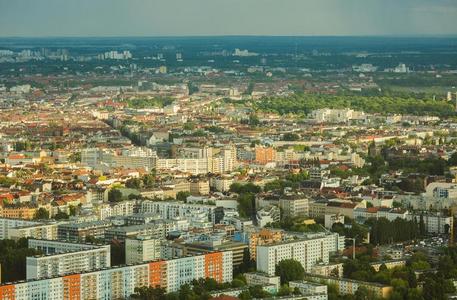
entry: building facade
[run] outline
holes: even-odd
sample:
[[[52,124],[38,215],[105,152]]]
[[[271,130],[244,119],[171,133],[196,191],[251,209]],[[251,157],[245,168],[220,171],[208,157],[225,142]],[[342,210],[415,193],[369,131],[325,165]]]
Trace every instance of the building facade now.
[[[220,283],[231,282],[233,277],[232,260],[232,252],[216,252],[195,256],[163,261],[144,263],[136,265],[117,267],[101,270],[46,279],[4,284],[0,286],[0,300],[24,300],[35,299],[44,300],[79,299],[125,299],[134,293],[134,288],[144,286],[163,287],[167,293],[176,291],[183,285],[199,278],[212,278]]]

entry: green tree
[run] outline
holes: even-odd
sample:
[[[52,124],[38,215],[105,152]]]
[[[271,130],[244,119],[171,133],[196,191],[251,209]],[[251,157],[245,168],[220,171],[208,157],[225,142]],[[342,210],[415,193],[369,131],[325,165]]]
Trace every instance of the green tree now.
[[[261,298],[266,298],[270,296],[271,296],[271,294],[265,291],[262,286],[258,285],[251,287],[249,289],[251,296],[256,299]]]
[[[72,153],[69,157],[69,161],[73,163],[81,162],[81,152],[76,152]]]
[[[282,284],[277,294],[277,296],[287,296],[291,294],[292,293],[292,289],[286,284]]]
[[[250,218],[254,215],[255,211],[254,203],[255,199],[254,195],[250,193],[245,193],[247,194],[242,194],[238,197],[237,202],[238,200],[238,211],[241,217],[246,218]]]
[[[2,275],[2,282],[12,282],[26,279],[26,257],[38,255],[43,254],[42,251],[30,248],[28,248],[28,244],[27,239],[23,238],[16,241],[7,239],[0,240],[0,260]]]
[[[297,134],[293,133],[285,133],[283,136],[282,140],[285,141],[298,141],[300,138],[301,137]]]
[[[448,160],[448,164],[451,166],[457,166],[457,151],[455,152],[450,156]]]
[[[59,210],[57,214],[54,217],[55,220],[64,220],[69,219],[69,215],[68,214],[64,212]]]
[[[131,178],[126,181],[125,186],[128,188],[136,189],[140,189],[142,185],[142,181],[138,178]]]
[[[150,188],[154,187],[155,181],[155,170],[153,174],[151,171],[151,174],[144,175],[142,178],[143,186],[146,188]]]
[[[246,291],[242,291],[238,297],[241,300],[251,300],[252,298],[251,294],[250,294],[249,290],[244,290]]]
[[[49,219],[49,217],[50,215],[48,210],[44,208],[39,208],[36,212],[34,218],[40,220]]]
[[[190,192],[186,191],[181,191],[176,194],[176,199],[179,201],[184,201],[184,203],[187,199],[187,197],[191,195]]]
[[[158,287],[148,287],[144,286],[142,287],[136,287],[134,290],[135,293],[131,296],[132,299],[149,300],[161,300],[165,298],[166,291],[164,288]]]
[[[122,201],[122,193],[119,189],[113,188],[108,193],[108,201],[113,203]]]
[[[287,283],[290,281],[299,280],[303,280],[305,273],[305,271],[301,263],[293,259],[287,259],[285,260],[280,261],[276,267],[276,276],[280,276],[282,285],[283,284]]]

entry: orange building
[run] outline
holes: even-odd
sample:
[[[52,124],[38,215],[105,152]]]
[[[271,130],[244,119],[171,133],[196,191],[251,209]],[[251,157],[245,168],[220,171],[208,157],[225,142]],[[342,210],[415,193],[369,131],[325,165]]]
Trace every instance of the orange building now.
[[[1,209],[1,216],[5,218],[24,219],[32,219],[35,217],[36,211],[39,209],[36,207],[32,207],[21,205],[7,205],[2,208]]]
[[[260,164],[264,164],[275,161],[276,156],[276,151],[274,148],[270,147],[265,147],[257,146],[255,149],[255,162]]]
[[[15,286],[13,285],[3,285],[5,286],[0,286],[0,299],[7,300],[14,300],[15,298]]]
[[[211,278],[215,279],[218,283],[222,283],[223,281],[223,259],[222,252],[217,252],[213,253],[210,253],[206,255],[205,256],[205,278]]]
[[[262,229],[261,231],[252,233],[251,234],[249,238],[249,243],[250,257],[252,260],[256,260],[256,250],[257,246],[271,244],[282,241],[283,237],[283,232],[278,230],[274,230]]]

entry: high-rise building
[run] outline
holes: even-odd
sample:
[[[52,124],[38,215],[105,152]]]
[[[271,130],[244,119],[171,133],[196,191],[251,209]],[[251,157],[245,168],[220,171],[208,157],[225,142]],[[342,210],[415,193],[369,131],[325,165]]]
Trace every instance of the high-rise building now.
[[[125,246],[126,264],[133,264],[145,262],[150,261],[157,260],[161,258],[161,244],[162,240],[149,237],[150,236],[138,236],[135,238],[127,238],[125,241]]]
[[[169,260],[165,260],[120,267],[115,267],[94,271],[73,274],[60,277],[19,282],[0,285],[0,299],[11,300],[46,299],[50,300],[71,299],[124,299],[129,298],[137,287],[150,286],[164,288],[167,293],[177,291],[183,285],[199,278],[211,278],[220,283],[231,282],[233,276],[232,251],[217,252]]]
[[[26,258],[26,275],[27,279],[35,279],[50,278],[58,276],[95,270],[110,267],[110,245],[104,245],[75,244],[57,241],[33,240],[29,240],[29,248],[39,249],[45,252],[45,254]]]
[[[297,240],[281,242],[273,244],[263,245],[257,247],[257,270],[271,275],[275,275],[275,266],[281,261],[287,259],[294,259],[301,263],[306,272],[310,272],[313,266],[320,262],[327,263],[329,262],[329,254],[335,252],[342,250],[344,247],[344,238],[339,236],[337,233],[323,233],[323,234]]]

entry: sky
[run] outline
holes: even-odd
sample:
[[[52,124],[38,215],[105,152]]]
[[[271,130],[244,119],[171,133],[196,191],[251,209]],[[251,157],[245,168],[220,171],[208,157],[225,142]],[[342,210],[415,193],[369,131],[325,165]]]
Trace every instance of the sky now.
[[[98,36],[186,36],[219,35],[448,35],[457,35],[457,0],[0,0],[0,37]]]

